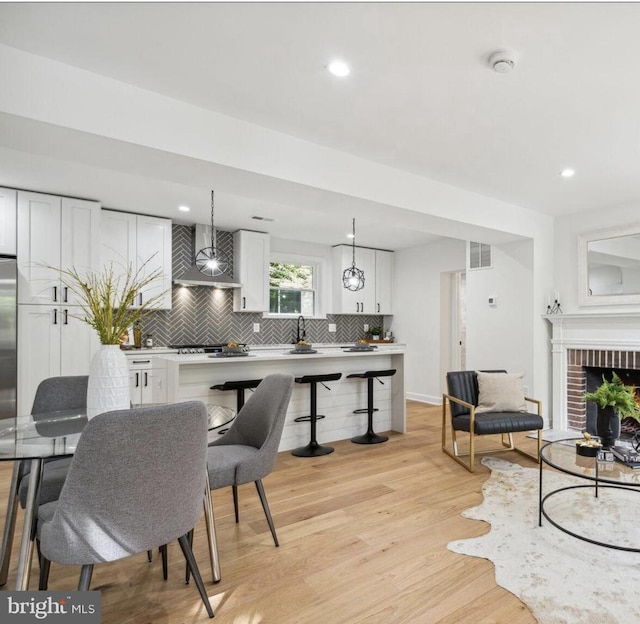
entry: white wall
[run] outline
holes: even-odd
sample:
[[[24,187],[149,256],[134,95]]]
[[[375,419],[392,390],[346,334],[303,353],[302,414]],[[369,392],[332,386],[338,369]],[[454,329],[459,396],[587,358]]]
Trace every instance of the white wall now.
[[[466,272],[466,303],[467,369],[482,368],[504,368],[513,372],[525,372],[525,384],[532,395],[534,370],[534,326],[540,319],[534,319],[533,258],[533,242],[529,240],[505,245],[492,247],[493,260],[491,269]],[[407,398],[437,404],[444,389],[444,378],[440,368],[441,340],[448,340],[447,332],[441,329],[448,326],[448,320],[441,317],[441,278],[444,273],[465,270],[467,246],[465,241],[447,239],[432,244],[399,251],[395,254],[395,291],[393,330],[398,340],[407,344],[405,374]],[[489,307],[488,296],[496,297],[497,307]]]
[[[440,345],[441,335],[440,288],[441,272],[465,270],[466,242],[453,239],[443,239],[432,244],[410,248],[396,252],[394,256],[394,312],[392,328],[396,339],[407,344],[405,360],[405,379],[407,398],[432,403],[439,403],[441,399]]]
[[[525,372],[524,383],[529,391],[533,391],[533,330],[534,322],[533,299],[533,241],[525,241],[506,245],[492,246],[492,268],[467,271],[467,354],[466,369],[505,369],[510,372]],[[489,297],[495,297],[497,303],[495,307],[488,304]]]

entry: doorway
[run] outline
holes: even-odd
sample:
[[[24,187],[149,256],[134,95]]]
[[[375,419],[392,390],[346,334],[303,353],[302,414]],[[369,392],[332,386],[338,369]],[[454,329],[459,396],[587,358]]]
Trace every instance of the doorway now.
[[[466,271],[455,271],[453,272],[445,272],[441,274],[441,367],[442,389],[446,388],[445,374],[450,370],[466,370]]]

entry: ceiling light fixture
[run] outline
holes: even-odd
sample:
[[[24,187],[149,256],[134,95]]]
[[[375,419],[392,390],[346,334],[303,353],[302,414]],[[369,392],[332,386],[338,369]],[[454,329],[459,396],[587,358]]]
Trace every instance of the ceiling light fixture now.
[[[351,291],[359,291],[365,286],[365,276],[363,271],[356,267],[355,258],[355,218],[353,218],[352,225],[353,230],[352,239],[352,265],[343,271],[342,282],[343,280],[343,287]]]
[[[190,210],[190,208],[188,206],[184,205],[180,205],[178,208],[179,211],[184,212],[189,212]]]
[[[226,254],[216,248],[216,232],[214,222],[214,192],[212,189],[211,194],[211,246],[198,251],[195,257],[195,265],[200,272],[211,277],[222,275],[227,272],[229,265],[229,260]]]
[[[565,168],[560,172],[560,176],[564,178],[570,178],[574,176],[576,171],[570,168]]]
[[[350,68],[344,61],[340,60],[334,60],[327,67],[330,73],[338,77],[347,77],[350,73]]]

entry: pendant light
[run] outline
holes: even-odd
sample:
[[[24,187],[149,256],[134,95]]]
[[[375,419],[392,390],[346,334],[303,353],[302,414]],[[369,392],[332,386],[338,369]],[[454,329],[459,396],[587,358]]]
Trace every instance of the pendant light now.
[[[214,222],[214,192],[212,189],[211,194],[211,246],[204,248],[197,252],[195,259],[195,265],[200,272],[211,277],[222,275],[226,273],[229,267],[229,260],[227,255],[223,252],[216,248],[216,234]]]
[[[365,278],[364,271],[356,267],[355,258],[355,218],[353,218],[352,225],[353,229],[352,240],[352,265],[343,271],[342,279],[343,283],[343,287],[351,291],[359,291],[365,286]]]

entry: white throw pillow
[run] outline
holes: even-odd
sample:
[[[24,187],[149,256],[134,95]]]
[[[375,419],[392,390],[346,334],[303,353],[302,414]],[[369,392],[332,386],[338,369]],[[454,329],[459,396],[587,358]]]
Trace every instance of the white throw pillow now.
[[[528,412],[522,385],[523,373],[510,374],[506,373],[488,373],[477,371],[479,394],[479,399],[476,413],[497,412]]]

